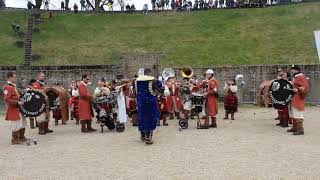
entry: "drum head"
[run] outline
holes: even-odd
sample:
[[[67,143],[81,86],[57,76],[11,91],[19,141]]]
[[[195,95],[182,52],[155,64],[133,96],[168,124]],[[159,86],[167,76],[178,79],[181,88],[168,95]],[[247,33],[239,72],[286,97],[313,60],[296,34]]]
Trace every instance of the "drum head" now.
[[[36,117],[43,113],[46,109],[46,106],[45,97],[42,93],[35,91],[29,91],[27,92],[26,92],[20,96],[20,100],[24,102],[25,103],[21,106],[20,107],[20,112],[26,117]]]
[[[116,131],[119,132],[124,132],[125,128],[125,127],[124,123],[120,123],[116,125]]]
[[[188,122],[187,121],[182,119],[182,120],[179,121],[179,125],[181,128],[182,129],[187,129],[188,127]]]
[[[293,87],[289,81],[282,79],[278,79],[280,80],[275,80],[271,83],[269,91],[269,95],[271,102],[273,105],[274,106],[286,106],[290,102],[292,98],[294,93],[293,91]]]

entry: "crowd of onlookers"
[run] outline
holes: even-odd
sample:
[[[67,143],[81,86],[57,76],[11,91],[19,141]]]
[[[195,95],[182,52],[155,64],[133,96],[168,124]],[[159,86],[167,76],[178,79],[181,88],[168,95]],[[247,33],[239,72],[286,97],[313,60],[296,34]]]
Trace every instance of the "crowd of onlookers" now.
[[[73,8],[70,8],[69,5],[69,0],[62,0],[60,6],[60,10],[73,10],[76,14],[79,10],[84,11],[91,11],[95,10],[95,9],[94,5],[88,3],[84,0],[81,0],[79,1],[80,9],[77,3],[74,3]],[[113,0],[103,0],[100,2],[99,9],[101,11],[113,11],[113,6],[114,8],[115,4]],[[133,4],[125,4],[125,0],[117,0],[117,5],[119,5],[122,11],[132,12],[136,10],[135,5]],[[49,10],[50,1],[48,0],[43,0],[44,10]],[[29,9],[35,8],[35,5],[29,0],[28,0],[27,7]]]
[[[272,5],[285,3],[296,2],[300,2],[304,0],[191,0],[151,0],[151,10],[155,11],[168,10],[185,11],[198,10],[202,10],[214,8],[232,8],[255,7],[264,7]],[[136,10],[135,4],[130,4],[125,0],[101,0],[99,8],[100,11],[113,11],[113,6],[120,6],[120,11],[132,12]],[[94,5],[89,3],[85,0],[79,0],[79,7],[76,2],[71,9],[69,6],[69,0],[62,0],[60,6],[60,10],[73,10],[76,14],[79,10],[84,11],[91,11],[95,9]],[[43,0],[43,6],[45,10],[49,10],[50,0]],[[147,14],[150,9],[147,3],[142,6],[142,12]],[[35,5],[29,0],[28,0],[27,7],[29,9],[35,8]],[[0,0],[0,7],[5,7],[5,3],[4,0]]]
[[[5,7],[6,6],[4,0],[0,0],[0,7]]]

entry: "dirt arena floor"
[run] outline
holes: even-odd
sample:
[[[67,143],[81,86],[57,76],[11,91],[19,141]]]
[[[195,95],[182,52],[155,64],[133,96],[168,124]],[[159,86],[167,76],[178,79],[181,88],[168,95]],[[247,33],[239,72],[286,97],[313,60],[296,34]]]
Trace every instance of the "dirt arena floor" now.
[[[67,125],[51,126],[55,133],[43,136],[38,135],[36,129],[27,128],[27,137],[38,140],[38,145],[10,145],[10,136],[9,123],[5,121],[0,121],[0,179],[15,179],[19,180],[52,179],[80,180],[85,179],[133,179],[137,180],[144,179],[266,179],[320,179],[320,107],[308,107],[305,116],[305,136],[294,136],[286,132],[286,128],[281,128],[274,125],[278,122],[274,120],[277,112],[273,109],[266,109],[254,107],[241,107],[235,121],[222,120],[224,114],[221,110],[218,116],[218,129],[196,130],[196,120],[190,121],[189,129],[180,131],[178,129],[177,120],[170,120],[168,127],[159,126],[154,133],[154,139],[155,143],[150,147],[139,141],[139,134],[137,128],[131,126],[128,122],[125,133],[107,132],[102,133],[98,132],[87,134],[80,133],[80,127],[75,125],[75,121],[69,121]]]

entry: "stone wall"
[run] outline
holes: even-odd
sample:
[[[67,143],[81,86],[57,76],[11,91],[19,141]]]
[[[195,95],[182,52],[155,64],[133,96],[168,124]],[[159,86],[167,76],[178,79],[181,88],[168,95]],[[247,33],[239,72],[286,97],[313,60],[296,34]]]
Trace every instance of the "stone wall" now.
[[[91,92],[102,76],[108,80],[114,79],[116,74],[121,73],[125,74],[123,67],[116,65],[92,65],[88,66],[33,66],[29,67],[13,66],[0,66],[0,82],[1,88],[5,82],[7,71],[16,71],[18,76],[18,82],[17,84],[18,88],[24,88],[28,83],[30,79],[35,77],[36,73],[40,71],[44,72],[46,76],[46,81],[49,86],[56,82],[60,82],[67,88],[70,81],[80,79],[82,74],[86,73],[91,75],[91,80],[93,85],[90,86]],[[226,80],[233,78],[238,74],[243,74],[246,83],[240,91],[238,95],[242,103],[256,103],[256,91],[259,84],[265,80],[271,80],[277,76],[277,69],[282,68],[290,68],[290,66],[278,65],[268,65],[266,66],[225,66],[211,67],[215,72],[215,77],[220,81],[219,89],[222,90],[223,84]],[[301,65],[302,71],[309,77],[310,91],[307,100],[310,103],[320,105],[320,65]],[[198,77],[201,77],[207,68],[201,67],[194,67],[193,69]],[[0,104],[2,104],[3,95],[1,90],[0,95]],[[174,68],[178,76],[181,68]]]
[[[241,102],[246,103],[256,103],[256,95],[258,87],[264,80],[271,80],[277,77],[277,69],[290,69],[290,65],[261,65],[259,66],[226,66],[210,67],[215,71],[215,75],[216,79],[220,82],[219,89],[222,90],[225,81],[234,78],[238,74],[244,75],[245,85],[239,90],[238,97]],[[300,65],[302,71],[309,79],[310,92],[307,98],[307,102],[311,104],[320,104],[320,64],[315,64],[313,65]],[[202,76],[207,68],[199,67],[193,67],[194,70],[198,76]],[[175,68],[176,73],[179,73],[179,68]]]
[[[120,67],[116,65],[96,65],[92,66],[33,66],[29,67],[13,66],[0,66],[0,82],[1,88],[6,82],[6,73],[9,71],[14,71],[17,73],[18,79],[17,87],[20,89],[24,89],[28,84],[30,79],[35,78],[37,72],[43,72],[46,76],[46,84],[50,86],[57,82],[62,83],[65,88],[68,88],[71,80],[80,80],[83,74],[89,74],[91,77],[91,81],[93,85],[97,84],[99,80],[103,77],[109,80],[114,79],[116,74],[120,73]],[[3,105],[3,93],[4,92],[0,91],[0,110],[1,111],[3,107],[1,104]],[[94,86],[91,85],[89,90],[93,91]]]

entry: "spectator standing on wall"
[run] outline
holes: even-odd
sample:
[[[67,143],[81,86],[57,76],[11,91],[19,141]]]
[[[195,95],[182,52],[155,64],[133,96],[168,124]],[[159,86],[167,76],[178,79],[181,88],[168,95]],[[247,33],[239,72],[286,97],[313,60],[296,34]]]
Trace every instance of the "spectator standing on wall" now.
[[[121,10],[122,13],[125,9],[125,5],[123,0],[119,0],[121,1],[118,0],[119,4],[120,4]]]
[[[76,3],[75,3],[73,7],[74,11],[74,13],[78,13],[78,7]]]
[[[31,1],[28,1],[27,6],[28,9],[32,9],[33,7],[33,3],[32,5]]]
[[[160,0],[161,11],[162,10],[164,10],[165,2],[164,0]]]
[[[148,10],[148,4],[144,4],[143,9],[143,13],[147,14]]]
[[[213,8],[214,7],[214,3],[213,0],[209,0],[208,2],[209,8]]]
[[[65,6],[64,1],[61,1],[61,10],[65,10]]]
[[[156,10],[159,10],[160,8],[160,0],[156,0]]]
[[[214,7],[217,8],[218,6],[218,0],[215,0],[214,3]]]
[[[151,0],[152,8],[152,10],[156,10],[155,9],[156,0]]]
[[[219,0],[219,7],[222,8],[224,7],[224,0]]]
[[[108,9],[109,11],[113,11],[113,2],[114,4],[113,0],[108,0],[107,6],[108,4]]]
[[[135,11],[136,9],[134,4],[132,4],[130,10],[131,8],[131,12]]]
[[[0,0],[0,7],[6,7],[4,0]]]
[[[130,12],[131,7],[130,7],[129,3],[126,7],[126,11],[129,12]]]
[[[199,3],[200,10],[201,9],[205,8],[204,7],[204,0],[200,0]]]
[[[171,9],[174,10],[175,8],[175,0],[171,0]]]
[[[85,1],[86,0],[80,0],[81,10],[82,11],[84,11],[86,6]]]
[[[44,4],[44,8],[45,10],[49,10],[49,2],[50,1],[46,0]]]
[[[192,9],[197,10],[198,10],[199,1],[197,0],[195,0],[194,4],[194,8]]]
[[[169,0],[165,0],[165,9],[169,9]]]

